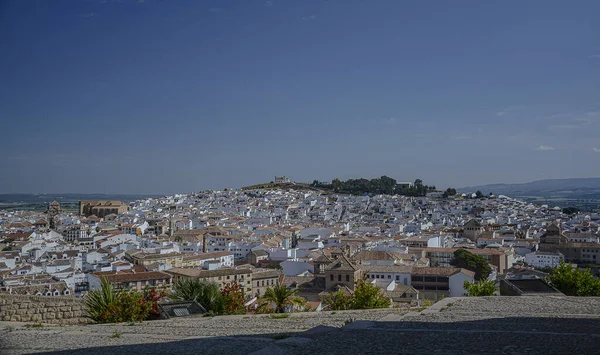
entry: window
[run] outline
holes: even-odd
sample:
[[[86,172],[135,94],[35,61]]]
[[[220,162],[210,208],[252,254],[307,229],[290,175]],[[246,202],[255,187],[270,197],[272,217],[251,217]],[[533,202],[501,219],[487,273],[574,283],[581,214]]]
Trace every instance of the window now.
[[[350,279],[349,275],[346,275],[346,282],[349,282],[350,280]]]
[[[338,281],[340,281],[341,283],[342,279],[341,275],[338,275]]]
[[[399,275],[396,275],[395,278],[396,281],[399,281],[400,278]]]
[[[334,281],[334,276],[332,273],[330,276],[330,281]]]
[[[391,279],[391,275],[388,274],[388,277],[386,278]]]

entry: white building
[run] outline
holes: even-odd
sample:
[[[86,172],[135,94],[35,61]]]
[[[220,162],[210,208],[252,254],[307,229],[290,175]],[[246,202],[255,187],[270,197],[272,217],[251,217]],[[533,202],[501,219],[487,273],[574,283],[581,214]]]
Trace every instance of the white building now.
[[[564,255],[560,253],[546,252],[537,251],[535,252],[529,253],[525,255],[525,262],[530,265],[537,268],[548,268],[548,267],[552,268],[556,267],[560,265],[560,260],[564,260]]]

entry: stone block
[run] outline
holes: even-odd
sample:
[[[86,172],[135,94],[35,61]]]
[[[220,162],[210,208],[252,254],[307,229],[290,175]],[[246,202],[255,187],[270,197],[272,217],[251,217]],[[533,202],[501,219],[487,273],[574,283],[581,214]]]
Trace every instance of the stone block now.
[[[20,322],[21,320],[21,316],[19,315],[15,315],[10,317],[10,321],[16,322]]]
[[[71,307],[69,306],[62,306],[61,308],[60,306],[60,311],[64,312],[68,312],[71,311]]]
[[[20,304],[19,307],[21,309],[27,309],[29,307],[29,303],[26,303],[24,302]]]
[[[45,313],[43,317],[45,318],[43,319],[50,320],[55,319],[56,317],[55,313],[50,312],[46,312],[48,313]]]
[[[31,316],[31,321],[38,322],[42,321],[43,319],[42,320],[42,315],[40,314],[35,314]]]

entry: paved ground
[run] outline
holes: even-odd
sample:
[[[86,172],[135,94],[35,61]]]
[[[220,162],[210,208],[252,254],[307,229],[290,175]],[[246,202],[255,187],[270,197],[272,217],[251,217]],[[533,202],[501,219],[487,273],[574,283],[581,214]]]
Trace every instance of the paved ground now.
[[[546,297],[488,297],[446,299],[419,313],[406,313],[392,310],[309,313],[293,315],[285,319],[272,319],[265,316],[240,316],[205,318],[184,318],[165,321],[146,322],[138,325],[104,325],[27,328],[11,323],[12,329],[6,329],[8,323],[0,323],[1,354],[15,354],[41,352],[94,354],[115,353],[152,354],[309,354],[321,353],[328,354],[369,353],[385,354],[396,353],[417,354],[424,353],[447,354],[523,354],[534,353],[555,354],[574,353],[589,354],[600,353],[600,298]],[[350,318],[357,320],[345,326]]]

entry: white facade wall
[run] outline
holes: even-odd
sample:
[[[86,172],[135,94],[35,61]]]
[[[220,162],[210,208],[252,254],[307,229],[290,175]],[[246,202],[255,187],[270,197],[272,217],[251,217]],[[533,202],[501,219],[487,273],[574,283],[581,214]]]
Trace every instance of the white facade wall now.
[[[559,253],[554,254],[546,253],[533,252],[525,255],[525,261],[530,265],[537,268],[545,268],[549,267],[552,268],[556,267],[560,265],[560,260],[564,260],[564,256]]]
[[[456,274],[449,277],[449,287],[450,297],[459,297],[464,296],[467,292],[464,287],[464,281],[472,282],[475,280],[464,273],[460,272]]]

